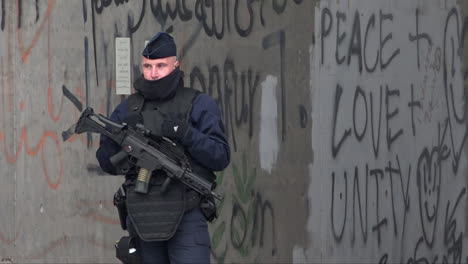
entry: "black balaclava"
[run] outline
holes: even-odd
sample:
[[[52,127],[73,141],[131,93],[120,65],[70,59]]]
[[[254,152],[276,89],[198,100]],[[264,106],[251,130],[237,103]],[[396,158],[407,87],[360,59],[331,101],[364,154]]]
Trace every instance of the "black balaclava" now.
[[[145,99],[152,100],[165,100],[173,97],[176,91],[180,84],[183,86],[183,72],[177,67],[168,75],[160,79],[156,80],[146,80],[142,74],[134,83],[134,87]]]

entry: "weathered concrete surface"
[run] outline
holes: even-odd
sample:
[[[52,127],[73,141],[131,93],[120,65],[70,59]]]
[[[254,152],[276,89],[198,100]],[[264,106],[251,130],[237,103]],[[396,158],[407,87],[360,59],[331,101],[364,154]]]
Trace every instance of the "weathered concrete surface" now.
[[[466,124],[464,46],[466,25],[463,9],[453,1],[323,1],[315,14],[316,43],[311,54],[312,73],[311,77],[312,105],[312,147],[316,155],[311,167],[309,234],[311,242],[305,254],[308,261],[339,263],[367,262],[372,263],[434,263],[467,263],[465,239],[466,220]],[[319,219],[319,225],[313,224]]]
[[[226,197],[219,205],[220,217],[210,225],[212,244],[212,261],[218,263],[396,263],[468,263],[465,229],[467,224],[466,161],[465,53],[466,2],[450,0],[342,0],[338,1],[280,0],[265,1],[209,0],[107,0],[68,1],[64,0],[0,0],[0,168],[0,209],[0,261],[19,263],[115,263],[113,244],[122,235],[111,197],[121,182],[121,177],[106,176],[99,168],[94,155],[98,142],[98,135],[78,135],[63,143],[61,133],[77,120],[81,109],[90,106],[106,116],[124,97],[115,95],[115,37],[131,37],[133,76],[139,75],[138,62],[143,43],[160,30],[170,31],[176,39],[186,84],[212,95],[221,107],[232,150],[232,164],[218,175],[219,189]]]

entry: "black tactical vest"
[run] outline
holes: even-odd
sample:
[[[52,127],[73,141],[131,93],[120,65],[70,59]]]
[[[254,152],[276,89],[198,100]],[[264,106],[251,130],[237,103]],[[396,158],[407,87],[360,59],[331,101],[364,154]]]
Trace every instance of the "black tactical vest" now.
[[[196,194],[180,182],[173,180],[164,194],[161,194],[160,190],[163,183],[166,178],[163,171],[154,171],[152,175],[148,194],[141,194],[134,191],[134,181],[127,188],[127,198],[126,203],[129,217],[133,227],[141,239],[145,241],[162,241],[170,239],[174,234],[183,216],[184,212],[188,209],[193,208],[193,200]],[[200,92],[193,89],[179,87],[173,99],[165,101],[147,101],[138,93],[132,94],[128,99],[128,115],[135,111],[140,112],[156,109],[169,117],[175,117],[190,123],[190,115],[193,101]],[[205,168],[190,158],[190,155],[186,155],[193,170],[199,173],[209,180],[214,182],[215,178],[214,173]],[[184,151],[182,147],[180,151]]]

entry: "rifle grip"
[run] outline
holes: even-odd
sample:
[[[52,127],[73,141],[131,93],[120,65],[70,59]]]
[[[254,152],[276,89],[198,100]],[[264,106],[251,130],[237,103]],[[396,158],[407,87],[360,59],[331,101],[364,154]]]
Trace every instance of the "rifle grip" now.
[[[118,151],[116,154],[109,158],[111,163],[114,167],[116,166],[126,158],[127,158],[128,154],[128,153],[123,150]]]

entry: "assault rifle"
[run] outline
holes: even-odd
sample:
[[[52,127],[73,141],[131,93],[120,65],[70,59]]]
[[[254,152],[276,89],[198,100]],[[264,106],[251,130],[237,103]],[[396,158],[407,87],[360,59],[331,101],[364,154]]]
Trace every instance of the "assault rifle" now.
[[[166,172],[167,177],[161,188],[163,193],[173,178],[176,179],[202,195],[211,196],[221,201],[221,196],[213,191],[213,183],[207,180],[193,171],[185,160],[185,155],[180,156],[175,159],[170,157],[155,147],[158,144],[148,137],[149,131],[140,124],[133,128],[124,123],[122,124],[117,123],[99,114],[95,114],[92,108],[89,107],[84,110],[75,126],[75,133],[80,134],[85,132],[98,133],[107,136],[121,146],[122,150],[115,155],[111,157],[111,162],[115,165],[130,156],[136,166],[140,168],[135,188],[135,191],[142,193],[147,193],[152,170],[160,169]]]

